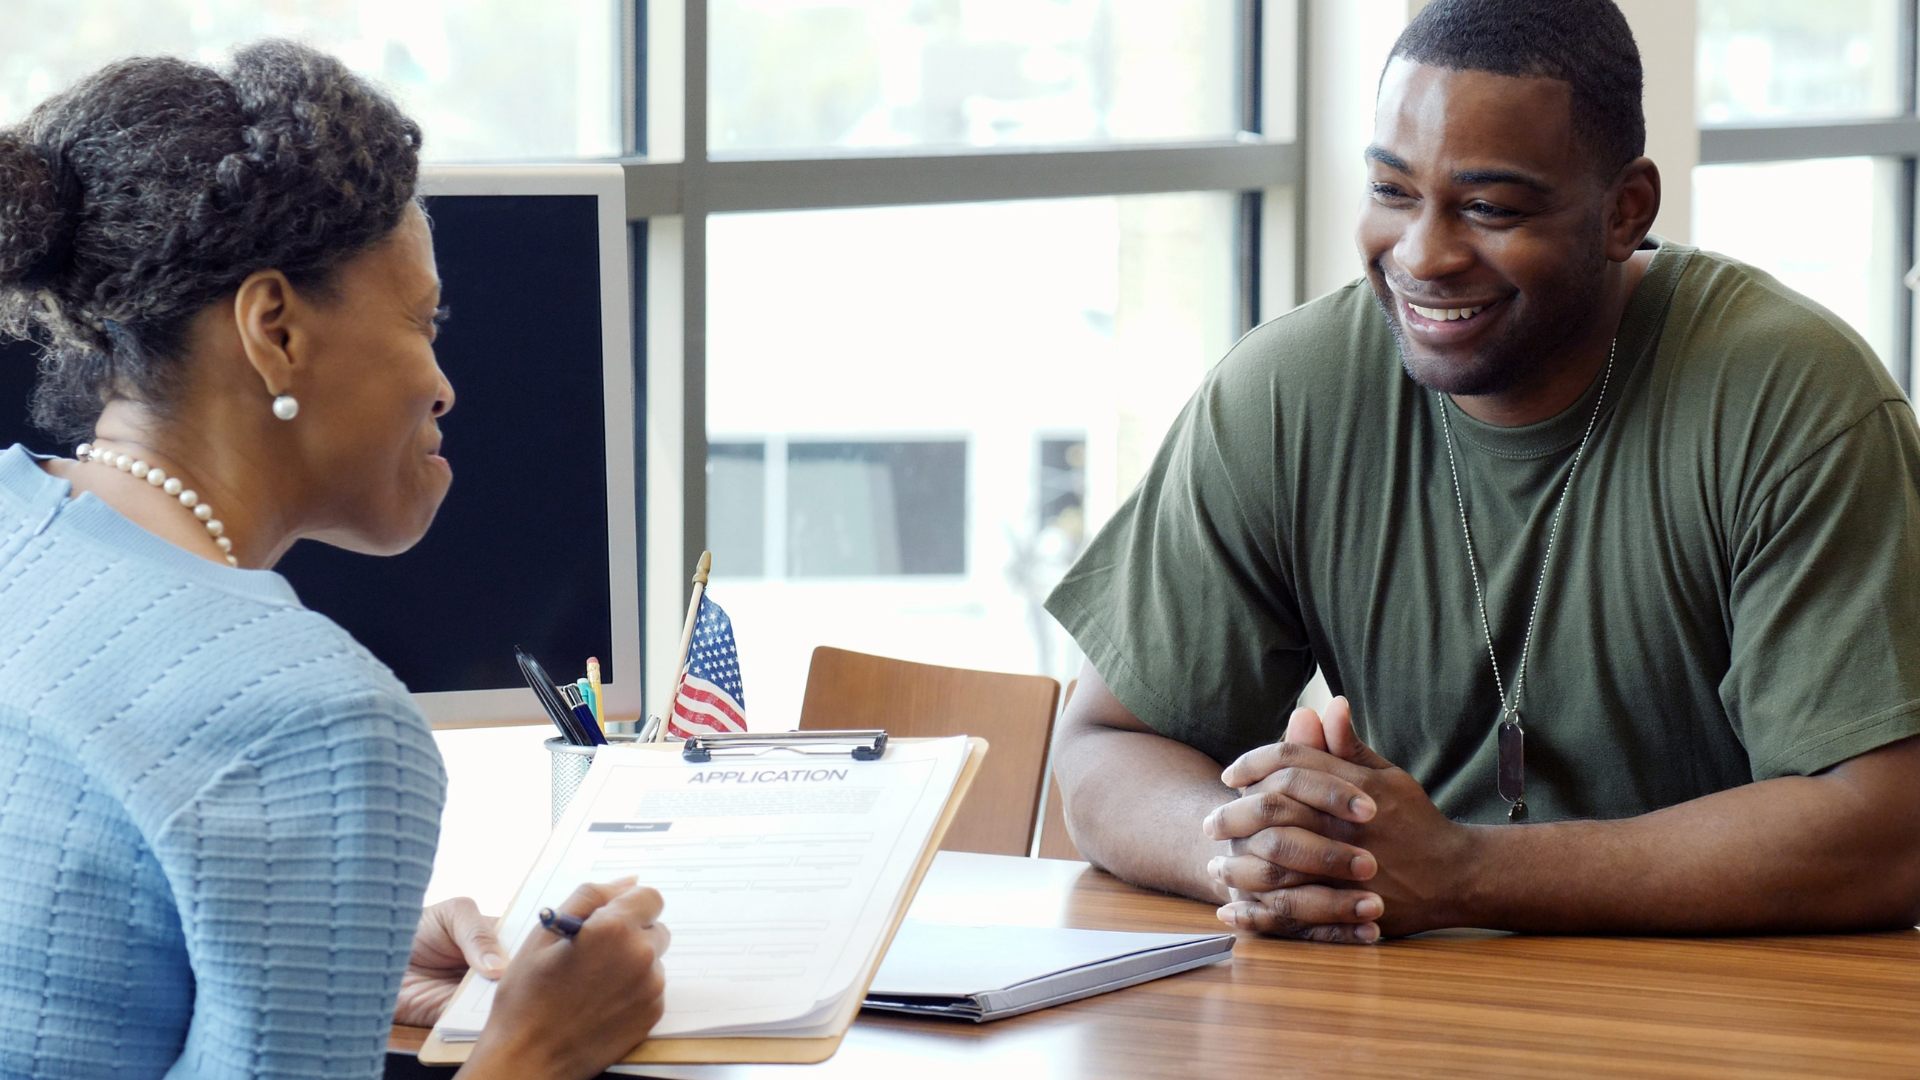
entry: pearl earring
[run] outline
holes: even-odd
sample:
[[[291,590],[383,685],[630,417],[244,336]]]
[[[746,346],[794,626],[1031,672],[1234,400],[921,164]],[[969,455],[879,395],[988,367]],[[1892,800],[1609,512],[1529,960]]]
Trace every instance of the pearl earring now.
[[[271,408],[274,416],[283,421],[290,421],[298,415],[299,407],[298,401],[289,394],[281,394],[274,398]]]

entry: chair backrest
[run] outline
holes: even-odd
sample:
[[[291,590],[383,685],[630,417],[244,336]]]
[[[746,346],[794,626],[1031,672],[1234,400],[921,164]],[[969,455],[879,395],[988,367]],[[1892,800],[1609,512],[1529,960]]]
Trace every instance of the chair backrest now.
[[[1044,812],[1041,823],[1037,855],[1042,858],[1081,861],[1082,857],[1067,831],[1064,815],[1064,805],[1057,774],[1049,774]],[[1063,713],[1077,686],[1077,679],[1069,682],[1062,697],[1060,709]]]
[[[883,728],[898,737],[934,737],[963,734],[986,738],[991,748],[943,844],[942,849],[1022,856],[1030,853],[1043,773],[1060,687],[1053,678],[934,666],[821,646],[813,654],[799,723],[801,729]]]

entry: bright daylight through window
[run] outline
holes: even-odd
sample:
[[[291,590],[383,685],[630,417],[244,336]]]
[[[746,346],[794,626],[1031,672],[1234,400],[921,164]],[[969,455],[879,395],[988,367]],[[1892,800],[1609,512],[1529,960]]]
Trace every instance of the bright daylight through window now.
[[[1134,486],[1180,407],[1232,340],[1234,197],[1219,193],[1051,201],[717,216],[710,223],[709,381],[709,403],[708,536],[715,558],[713,591],[733,616],[744,669],[752,673],[753,714],[784,724],[798,716],[811,647],[821,643],[927,662],[1075,677],[1079,653],[1039,604],[1089,537]]]
[[[168,54],[219,65],[235,46],[268,36],[294,37],[334,54],[355,70],[385,85],[425,130],[424,156],[436,161],[498,161],[615,156],[622,151],[619,0],[275,0],[0,0],[0,21],[6,40],[0,51],[0,126],[17,122],[36,102],[111,60],[132,55]]]
[[[715,151],[951,145],[1062,143],[1230,136],[1239,127],[1233,110],[1236,0],[1145,3],[1116,0],[847,0],[831,3],[780,0],[714,0],[711,6],[711,145]]]
[[[1695,172],[1694,242],[1703,248],[1725,252],[1761,267],[1793,289],[1821,303],[1856,328],[1885,363],[1897,358],[1900,278],[1906,267],[1898,265],[1897,209],[1899,162],[1887,159],[1837,158],[1796,161],[1702,166]],[[1818,216],[1780,213],[1782,199],[1822,206]]]
[[[1804,120],[1892,115],[1900,112],[1900,18],[1904,0],[1790,0],[1698,0],[1697,95],[1699,118],[1704,123]]]
[[[1914,261],[1914,181],[1910,152],[1911,136],[1884,124],[1885,150],[1863,141],[1861,122],[1913,116],[1914,0],[1699,0],[1696,76],[1697,117],[1704,130],[1702,164],[1693,174],[1693,243],[1754,264],[1833,311],[1859,332],[1904,386],[1911,366],[1912,296],[1901,280]],[[1718,128],[1747,138],[1736,145],[1714,140]],[[1844,146],[1821,157],[1806,156],[1838,141]]]

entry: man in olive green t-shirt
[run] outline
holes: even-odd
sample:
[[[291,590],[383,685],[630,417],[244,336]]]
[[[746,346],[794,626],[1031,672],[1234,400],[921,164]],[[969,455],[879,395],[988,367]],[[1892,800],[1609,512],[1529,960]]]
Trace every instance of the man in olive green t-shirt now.
[[[1698,932],[1911,926],[1920,916],[1920,625],[1920,435],[1906,398],[1847,324],[1763,274],[1720,256],[1646,238],[1659,204],[1659,173],[1643,155],[1638,53],[1610,0],[1555,5],[1547,14],[1520,0],[1439,0],[1409,26],[1383,76],[1359,242],[1369,277],[1256,329],[1235,347],[1190,402],[1140,486],[1048,601],[1089,657],[1055,754],[1070,826],[1083,854],[1128,879],[1223,902],[1230,925],[1324,940],[1360,941],[1454,924],[1543,931]],[[1290,711],[1317,665],[1341,698],[1323,715]]]

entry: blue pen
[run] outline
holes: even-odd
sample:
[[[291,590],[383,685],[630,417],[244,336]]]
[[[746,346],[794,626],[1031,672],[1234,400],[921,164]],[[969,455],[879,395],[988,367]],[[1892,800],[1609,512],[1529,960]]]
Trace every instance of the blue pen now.
[[[542,927],[553,933],[569,940],[573,939],[583,926],[584,920],[550,908],[542,908],[538,916]]]
[[[573,712],[576,718],[590,737],[591,745],[607,745],[608,741],[594,716],[593,710],[584,703],[573,707]]]
[[[609,744],[592,710],[585,702],[576,685],[568,684],[558,687],[563,699],[562,703],[573,716],[587,738],[585,745],[597,746]]]
[[[598,699],[589,678],[581,678],[575,682],[583,702],[594,712],[597,721],[600,712]]]

